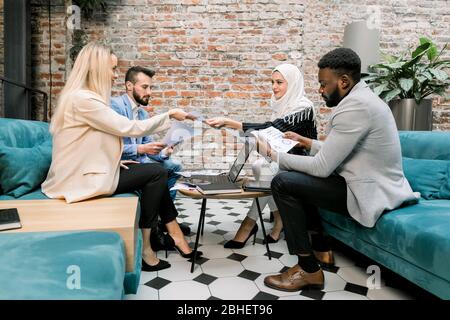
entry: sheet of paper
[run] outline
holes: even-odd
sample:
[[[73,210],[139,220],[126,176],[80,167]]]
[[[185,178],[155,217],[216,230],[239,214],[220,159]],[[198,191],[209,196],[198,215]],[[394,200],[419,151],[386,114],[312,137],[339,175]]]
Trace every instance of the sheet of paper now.
[[[198,121],[205,122],[206,119],[200,112],[196,111],[193,111],[189,112],[189,114],[195,117],[196,117],[196,120],[194,121]]]
[[[260,136],[269,143],[272,149],[276,151],[285,153],[292,149],[298,142],[288,139],[283,138],[283,132],[271,126],[271,127],[265,129],[251,132],[257,137]]]
[[[220,174],[216,171],[210,170],[200,170],[196,171],[188,171],[174,172],[177,174],[181,176],[186,178],[190,178],[193,175],[216,175]]]
[[[196,190],[196,186],[192,184],[186,183],[176,183],[171,189],[170,187],[170,191],[181,190]]]
[[[164,143],[168,145],[168,146],[172,146],[177,145],[177,144],[190,139],[194,134],[194,129],[190,126],[185,123],[177,121],[174,121],[164,137],[162,141]]]

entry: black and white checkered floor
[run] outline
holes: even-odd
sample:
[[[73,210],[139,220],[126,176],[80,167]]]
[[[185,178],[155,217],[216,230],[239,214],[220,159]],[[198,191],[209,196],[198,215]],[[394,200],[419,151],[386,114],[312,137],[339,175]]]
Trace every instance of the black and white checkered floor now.
[[[167,260],[163,251],[158,252],[159,257],[172,263],[170,268],[157,272],[142,272],[138,291],[136,295],[127,295],[125,299],[166,300],[203,300],[212,299],[235,300],[265,300],[278,299],[301,300],[322,299],[341,300],[360,299],[364,300],[379,299],[415,299],[430,296],[400,277],[390,274],[385,278],[382,272],[380,289],[368,289],[367,282],[370,275],[366,271],[370,261],[361,262],[356,255],[343,248],[335,250],[336,266],[325,271],[325,287],[322,291],[306,290],[295,292],[286,292],[270,289],[263,284],[264,277],[284,270],[297,262],[297,258],[289,253],[284,239],[270,245],[272,260],[268,259],[265,247],[262,243],[262,230],[258,232],[255,246],[250,239],[244,249],[223,249],[223,243],[233,237],[250,205],[250,201],[240,200],[229,201],[208,200],[204,235],[200,238],[201,250],[204,254],[196,266],[194,272],[190,273],[190,262],[183,258],[176,251],[170,251]],[[179,211],[178,221],[190,224],[192,231],[190,238],[193,247],[199,216],[201,201],[178,196],[175,203]],[[266,231],[270,230],[272,224],[265,220]],[[268,208],[264,212],[264,217],[268,219]]]

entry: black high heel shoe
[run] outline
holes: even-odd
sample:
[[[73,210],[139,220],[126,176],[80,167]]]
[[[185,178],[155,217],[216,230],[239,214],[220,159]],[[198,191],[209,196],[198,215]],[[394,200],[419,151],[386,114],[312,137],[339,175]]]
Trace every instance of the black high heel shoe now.
[[[268,244],[277,243],[279,239],[279,238],[276,240],[273,238],[272,237],[269,233],[268,236],[267,234],[265,240],[263,240],[263,244],[270,243]]]
[[[157,265],[152,266],[146,263],[144,259],[142,259],[142,266],[141,270],[143,271],[152,272],[161,270],[169,268],[171,265],[167,261],[163,260],[160,259]]]
[[[175,244],[175,242],[173,238],[168,234],[167,234],[169,242],[169,246],[170,245],[172,249],[176,250],[182,257],[186,259],[190,259],[194,257],[194,250],[187,254],[182,252]],[[197,250],[196,259],[200,258],[203,254],[203,252]]]
[[[255,225],[251,231],[247,238],[244,242],[239,242],[234,240],[230,240],[224,244],[224,248],[236,249],[240,249],[244,247],[246,243],[252,235],[254,235],[253,244],[255,244],[256,238],[256,234],[258,230],[258,226],[256,223]]]

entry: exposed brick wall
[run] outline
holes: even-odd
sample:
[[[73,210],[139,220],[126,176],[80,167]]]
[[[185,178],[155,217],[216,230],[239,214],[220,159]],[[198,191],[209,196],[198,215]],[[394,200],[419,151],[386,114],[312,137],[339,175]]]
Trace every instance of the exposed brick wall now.
[[[331,49],[342,45],[345,25],[350,22],[355,21],[367,20],[374,7],[380,10],[380,48],[383,53],[398,54],[409,46],[416,47],[418,43],[418,37],[424,35],[435,41],[439,48],[443,47],[445,43],[450,42],[449,28],[450,16],[449,2],[445,0],[441,1],[433,0],[424,1],[410,0],[393,1],[377,0],[372,1],[368,0],[363,1],[353,0],[316,1],[310,0],[306,2],[304,21],[304,68],[306,83],[306,91],[317,105],[323,104],[317,91],[318,87],[317,78],[317,63],[321,56]],[[437,97],[434,102],[433,119],[433,130],[450,130],[450,101]],[[330,112],[328,108],[321,106],[319,115],[322,133]],[[446,55],[450,57],[449,50]]]
[[[49,94],[49,103],[54,109],[59,94],[64,85],[64,81],[66,77],[66,70],[65,66],[66,58],[66,41],[65,16],[66,8],[63,0],[51,1],[50,11],[51,23],[51,36],[49,30],[49,23],[48,2],[44,0],[31,0],[31,24],[32,32],[31,39],[32,73],[32,85],[37,88],[42,89]],[[43,119],[43,109],[35,110],[38,119]],[[49,62],[49,47],[51,37],[51,68]]]
[[[134,0],[111,1],[107,13],[98,13],[93,21],[82,20],[82,28],[89,34],[90,40],[106,38],[120,59],[120,71],[122,75],[114,88],[114,93],[121,93],[123,86],[123,74],[132,65],[138,64],[154,68],[157,72],[152,103],[159,112],[175,107],[199,111],[208,116],[226,115],[238,120],[261,121],[269,118],[270,70],[281,62],[294,63],[304,70],[307,95],[316,103],[322,130],[330,110],[326,108],[317,92],[317,62],[322,55],[342,43],[344,26],[353,21],[368,19],[368,6],[378,6],[381,13],[381,49],[387,53],[398,53],[409,45],[416,45],[418,36],[423,34],[433,39],[439,47],[450,40],[448,33],[450,18],[450,8],[445,0],[428,1],[345,0],[304,1],[284,0],[186,0],[182,1]],[[233,159],[234,151],[225,151],[224,147],[233,145],[234,138],[219,131],[211,130],[203,136],[203,147],[207,142],[209,147],[202,149],[200,137],[193,145],[184,145],[178,153],[186,167],[228,168],[227,161],[223,162],[222,155],[228,155],[229,161]],[[65,7],[70,1],[52,1],[52,47],[53,105],[66,76],[66,51],[72,46],[66,43],[70,37],[65,27]],[[37,87],[49,91],[48,51],[48,21],[46,1],[33,0],[33,56],[35,83]],[[434,129],[450,130],[450,102],[437,99],[434,105]]]

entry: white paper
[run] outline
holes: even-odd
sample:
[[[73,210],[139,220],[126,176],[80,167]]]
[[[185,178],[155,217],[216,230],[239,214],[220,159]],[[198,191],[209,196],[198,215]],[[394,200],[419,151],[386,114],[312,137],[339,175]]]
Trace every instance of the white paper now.
[[[299,142],[293,141],[295,140],[287,139],[283,138],[283,132],[271,126],[271,127],[264,129],[251,132],[256,138],[260,137],[267,141],[272,149],[275,151],[285,153],[292,149]]]
[[[198,121],[205,122],[206,119],[200,112],[196,111],[193,111],[189,112],[189,114],[195,117],[196,117],[196,120],[194,121]]]
[[[171,189],[170,187],[170,191],[183,190],[196,190],[196,186],[191,184],[181,183],[176,183]]]
[[[162,142],[168,145],[168,146],[172,146],[177,145],[177,144],[190,139],[194,134],[194,129],[190,126],[182,122],[174,121],[166,134],[163,139]]]
[[[177,174],[181,176],[186,178],[190,178],[193,175],[209,175],[214,176],[220,174],[216,171],[210,170],[204,170],[200,171],[200,170],[198,171],[188,171],[174,172]]]

